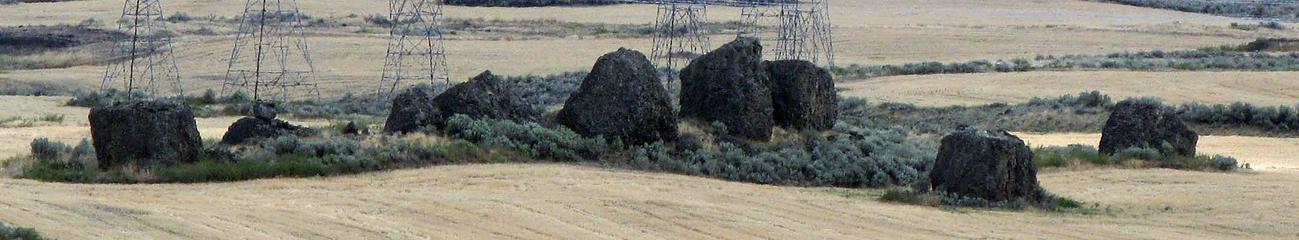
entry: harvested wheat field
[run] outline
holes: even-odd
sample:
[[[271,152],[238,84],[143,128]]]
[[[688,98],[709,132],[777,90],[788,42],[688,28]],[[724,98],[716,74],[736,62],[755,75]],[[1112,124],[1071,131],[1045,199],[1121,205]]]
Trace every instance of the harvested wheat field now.
[[[638,173],[565,165],[470,165],[438,167],[331,178],[261,180],[237,183],[170,185],[73,185],[40,183],[27,180],[0,179],[0,217],[14,224],[34,226],[50,236],[68,239],[120,239],[124,238],[185,239],[563,239],[723,239],[1000,238],[1065,238],[1088,239],[1140,238],[1180,239],[1193,238],[1273,239],[1299,236],[1296,202],[1290,197],[1299,193],[1294,172],[1220,174],[1159,170],[1104,170],[1047,173],[1040,176],[1047,189],[1110,209],[1097,215],[1005,211],[949,210],[881,203],[871,199],[872,191],[814,188],[772,187],[666,174]]]
[[[951,74],[882,77],[848,82],[837,85],[841,95],[862,97],[875,101],[902,102],[925,106],[976,105],[1025,102],[1035,97],[1047,98],[1092,90],[1097,90],[1119,99],[1131,97],[1155,97],[1174,104],[1193,102],[1217,104],[1227,104],[1241,102],[1270,106],[1294,106],[1299,103],[1299,83],[1293,80],[1299,77],[1299,72],[1156,72],[1100,71],[1064,72],[1044,71],[1040,72],[1010,73]]]

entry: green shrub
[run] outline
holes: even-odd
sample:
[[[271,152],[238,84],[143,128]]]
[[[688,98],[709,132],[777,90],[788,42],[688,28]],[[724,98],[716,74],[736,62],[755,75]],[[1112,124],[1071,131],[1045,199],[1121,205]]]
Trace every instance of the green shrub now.
[[[0,240],[41,240],[46,239],[39,234],[35,229],[29,228],[14,227],[6,224],[0,221]]]
[[[1158,160],[1165,159],[1165,156],[1159,150],[1151,148],[1131,147],[1126,149],[1120,150],[1114,154],[1114,158],[1124,160],[1130,159],[1141,160]]]
[[[1033,150],[1035,163],[1037,167],[1064,167],[1084,163],[1088,163],[1098,165],[1106,165],[1116,163],[1108,156],[1101,154],[1094,146],[1080,145],[1075,144],[1063,147],[1041,147]]]
[[[610,149],[609,145],[601,138],[587,138],[565,128],[549,129],[534,123],[521,124],[506,120],[477,120],[461,115],[456,115],[449,119],[444,130],[450,136],[491,147],[501,147],[518,151],[530,157],[568,161],[595,159]]]
[[[1235,171],[1238,167],[1238,161],[1234,158],[1227,156],[1216,155],[1211,158],[1213,167],[1218,170],[1223,171]]]
[[[708,176],[731,180],[767,184],[812,186],[875,187],[910,184],[923,178],[937,151],[931,146],[922,146],[908,140],[902,132],[891,130],[871,130],[840,124],[833,136],[823,137],[815,133],[804,134],[803,138],[781,142],[749,152],[732,143],[722,142],[717,149],[681,150],[672,153],[662,142],[633,148],[629,166],[640,170],[664,171],[703,176]]]
[[[30,143],[32,156],[37,159],[50,160],[58,160],[62,159],[64,153],[69,151],[73,148],[58,141],[52,141],[46,138],[37,138]]]

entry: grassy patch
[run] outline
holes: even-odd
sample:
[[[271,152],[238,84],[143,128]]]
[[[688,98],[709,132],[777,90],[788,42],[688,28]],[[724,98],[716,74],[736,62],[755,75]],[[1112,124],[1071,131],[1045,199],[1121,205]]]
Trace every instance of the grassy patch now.
[[[28,118],[18,117],[13,117],[2,119],[0,119],[0,128],[21,128],[32,127],[46,123],[58,124],[62,123],[65,119],[64,115],[58,114],[46,114],[40,116]]]
[[[1228,156],[1215,155],[1211,156],[1202,155],[1193,157],[1183,156],[1174,156],[1162,154],[1159,150],[1151,148],[1131,148],[1118,151],[1112,156],[1099,153],[1095,147],[1083,145],[1072,145],[1064,147],[1040,147],[1033,150],[1035,163],[1039,167],[1060,167],[1083,166],[1089,165],[1094,166],[1125,165],[1137,167],[1153,167],[1203,171],[1235,171],[1240,167],[1237,160]]]
[[[996,202],[990,202],[985,200],[961,196],[954,194],[939,192],[921,192],[912,190],[895,188],[887,190],[877,198],[881,202],[920,206],[939,207],[946,209],[973,208],[1014,209],[1023,209],[1030,208],[1049,212],[1094,215],[1111,211],[1107,208],[1099,210],[1100,204],[1093,204],[1089,206],[1085,203],[1080,201],[1047,193],[1044,201],[1035,203],[1022,201]]]

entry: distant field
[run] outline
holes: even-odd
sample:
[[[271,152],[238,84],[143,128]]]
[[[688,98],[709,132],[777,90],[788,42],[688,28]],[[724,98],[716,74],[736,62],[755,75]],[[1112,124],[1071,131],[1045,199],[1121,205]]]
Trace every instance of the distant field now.
[[[1234,19],[1101,3],[1059,0],[1045,1],[958,1],[923,5],[907,1],[841,1],[832,1],[836,31],[837,63],[842,64],[889,64],[925,61],[963,61],[979,59],[1005,59],[1043,54],[1100,54],[1126,50],[1183,49],[1230,44],[1241,44],[1259,37],[1283,36],[1294,32],[1232,30],[1228,26]],[[581,36],[519,40],[477,40],[472,36],[452,36],[448,44],[452,80],[462,80],[488,69],[508,75],[553,73],[588,69],[599,55],[624,46],[649,52],[653,41],[647,38],[619,39],[592,39]],[[350,91],[369,92],[381,71],[387,36],[380,34],[330,34],[310,37],[318,71],[317,76],[327,96],[337,96]],[[653,22],[655,11],[652,5],[612,5],[599,7],[525,8],[446,7],[448,18],[521,19],[552,19],[563,22],[646,24]],[[232,45],[230,36],[184,36],[176,40],[180,68],[191,91],[218,87],[226,69],[225,61]],[[53,4],[19,4],[0,8],[0,25],[76,23],[91,17],[110,23],[120,9],[120,3],[108,1],[77,1]],[[0,72],[0,77],[31,82],[45,82],[85,89],[96,87],[103,66],[78,66],[69,68]],[[313,16],[336,16],[381,14],[386,10],[386,1],[365,0],[325,4],[314,2],[300,2],[304,11]],[[193,16],[236,16],[242,6],[221,2],[189,0],[167,2],[166,11],[187,13]],[[740,20],[736,8],[710,7],[710,22]],[[717,35],[712,37],[713,47],[733,39],[728,35]],[[193,30],[199,26],[181,23],[170,26]]]
[[[1157,97],[1173,103],[1193,101],[1226,104],[1241,102],[1273,106],[1279,105],[1294,106],[1299,103],[1299,83],[1293,80],[1299,77],[1299,72],[1139,72],[1117,71],[1077,72],[1045,72],[934,75],[883,77],[837,84],[843,96],[862,97],[876,102],[885,101],[911,103],[925,106],[978,105],[1002,102],[1007,103],[1025,102],[1035,97],[1050,97],[1093,90],[1097,90],[1116,98],[1139,97]]]

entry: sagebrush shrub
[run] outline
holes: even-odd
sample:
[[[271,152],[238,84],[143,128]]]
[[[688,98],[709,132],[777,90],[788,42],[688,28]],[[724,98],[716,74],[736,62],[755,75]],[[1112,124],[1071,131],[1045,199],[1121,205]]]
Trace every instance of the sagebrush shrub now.
[[[448,120],[444,132],[454,137],[489,146],[502,147],[516,150],[533,157],[560,160],[574,160],[595,159],[610,149],[609,145],[603,138],[586,138],[566,128],[561,127],[554,129],[546,128],[534,123],[527,123],[521,124],[506,120],[478,120],[462,115],[455,115]]]

